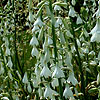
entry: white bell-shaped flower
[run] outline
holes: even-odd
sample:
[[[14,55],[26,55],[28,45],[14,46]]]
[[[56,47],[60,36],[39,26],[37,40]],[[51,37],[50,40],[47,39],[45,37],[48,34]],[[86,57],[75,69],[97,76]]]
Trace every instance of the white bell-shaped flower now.
[[[66,35],[69,37],[73,38],[73,36],[69,30],[67,30]]]
[[[98,59],[100,62],[100,51],[98,55]]]
[[[83,32],[85,36],[85,37],[89,37],[89,35],[85,28],[84,27]]]
[[[67,98],[70,99],[68,98],[73,97],[73,93],[68,84],[66,84],[66,87],[63,93],[63,97],[64,95],[67,100]]]
[[[74,7],[76,3],[76,2],[77,1],[73,0],[71,2]]]
[[[34,46],[31,53],[32,57],[34,56],[38,57],[39,53],[39,52],[35,46]]]
[[[68,15],[72,17],[75,17],[76,15],[76,13],[73,7],[71,6],[70,6]]]
[[[60,67],[56,65],[55,69],[52,75],[52,77],[59,78],[64,77],[64,74]]]
[[[6,56],[10,55],[10,50],[7,46],[6,48],[6,52],[5,50]]]
[[[34,26],[32,29],[32,33],[33,33],[37,31],[38,32],[39,31],[39,27],[38,26]]]
[[[34,21],[34,26],[37,26],[42,27],[44,24],[41,20],[39,16],[35,22]]]
[[[98,19],[95,27],[91,30],[90,34],[92,34],[91,41],[92,42],[96,42],[94,41],[99,42],[100,42],[100,19]]]
[[[45,60],[47,64],[50,60],[50,54],[49,49],[47,49],[44,57],[44,62]]]
[[[78,15],[77,19],[76,24],[82,24],[82,20],[80,16]]]
[[[7,97],[2,97],[1,100],[11,100]]]
[[[28,82],[27,72],[26,71],[22,80],[23,83],[27,84]]]
[[[30,83],[28,83],[27,89],[30,94],[32,91],[32,89]]]
[[[51,76],[51,72],[47,66],[47,63],[43,68],[40,74],[40,75],[46,77],[44,78],[49,78],[47,77]]]
[[[4,68],[2,62],[0,62],[0,75],[4,73]]]
[[[37,39],[34,34],[30,42],[30,45],[34,46],[35,44],[36,46],[39,45],[39,44]]]
[[[29,21],[32,23],[34,20],[34,18],[31,10],[29,13]]]
[[[51,37],[48,36],[48,45],[54,44],[53,43],[53,39],[52,41]]]
[[[70,82],[75,86],[77,83],[78,85],[78,82],[76,78],[74,77],[74,73],[73,72],[69,72],[69,76],[67,80],[69,82]]]
[[[59,17],[55,23],[55,27],[59,27],[63,24],[61,18]]]
[[[8,75],[11,80],[13,81],[13,79],[12,75],[10,71],[8,71]]]
[[[97,83],[99,86],[100,82],[100,71],[97,76]]]
[[[62,10],[60,6],[56,5],[55,4],[54,10],[57,11],[58,9],[58,11]]]
[[[49,98],[52,99],[53,97],[53,95],[57,95],[59,94],[55,91],[51,89],[49,85],[47,85],[45,91],[44,92],[44,96],[45,98]]]
[[[12,68],[13,64],[11,60],[11,56],[10,58],[9,56],[7,66],[10,68]]]
[[[64,35],[62,32],[59,32],[60,41],[63,45],[64,44],[66,43]]]
[[[59,86],[59,83],[57,78],[54,78],[54,79],[51,84],[54,89],[55,89],[55,87]]]
[[[90,65],[95,66],[97,65],[96,61],[92,61],[91,60]]]
[[[38,86],[38,81],[36,77],[34,77],[31,79],[33,87],[37,88]]]

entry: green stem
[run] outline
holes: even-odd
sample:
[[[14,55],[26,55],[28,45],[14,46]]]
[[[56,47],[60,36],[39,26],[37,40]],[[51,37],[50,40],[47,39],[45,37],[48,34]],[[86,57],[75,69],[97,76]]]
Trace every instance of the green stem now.
[[[49,0],[49,8],[51,12],[51,16],[52,24],[52,29],[53,43],[54,47],[55,61],[55,65],[57,61],[58,56],[57,53],[56,39],[55,30],[55,26],[53,25],[55,25],[53,12],[52,5],[52,0]],[[63,90],[61,82],[61,78],[58,79],[59,85],[59,89],[60,99],[63,100],[64,100],[63,95]]]
[[[76,40],[76,38],[73,26],[72,19],[70,17],[71,24],[72,32],[74,39],[74,40],[76,51],[78,58],[79,69],[81,74],[80,77],[81,75],[81,92],[84,93],[84,98],[85,96],[85,87],[84,80],[84,76],[82,68],[82,64],[79,52],[78,47]],[[84,100],[84,99],[83,98],[83,100]]]
[[[13,1],[13,13],[15,16],[14,17],[14,21],[15,31],[13,32],[15,32],[14,36],[15,40],[14,42],[15,48],[15,66],[17,66],[17,68],[22,75],[23,77],[24,74],[19,61],[17,49],[16,42],[16,14],[14,12],[14,8],[15,10],[14,5],[14,0]],[[18,62],[18,67],[17,65]]]

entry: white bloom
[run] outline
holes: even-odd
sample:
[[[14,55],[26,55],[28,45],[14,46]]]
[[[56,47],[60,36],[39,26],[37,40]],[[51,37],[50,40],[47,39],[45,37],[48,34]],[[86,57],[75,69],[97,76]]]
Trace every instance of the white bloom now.
[[[59,79],[55,78],[54,79],[51,84],[52,84],[53,89],[54,88],[58,86],[59,86],[58,80]]]
[[[51,89],[49,85],[47,85],[45,90],[44,95],[45,98],[50,97],[48,98],[52,99],[54,94],[57,95],[59,94],[55,91]]]
[[[51,76],[51,72],[47,66],[48,65],[45,65],[42,70],[40,75],[46,77],[44,78],[49,78],[47,77]]]
[[[26,84],[27,83],[28,83],[27,73],[26,71],[22,80],[22,82]]]
[[[74,74],[75,73],[71,72],[70,71],[69,76],[67,80],[69,82],[70,82],[75,86],[77,83],[78,85],[78,82],[76,78],[75,79]]]
[[[89,37],[89,35],[85,28],[84,27],[83,32],[85,36],[85,37]]]
[[[77,19],[76,24],[82,24],[82,20],[80,16],[78,15]]]
[[[30,83],[28,83],[27,89],[30,94],[32,91],[32,89]]]
[[[60,17],[59,17],[55,23],[55,27],[60,27],[62,25],[62,21]]]
[[[59,78],[64,77],[64,74],[60,67],[56,66],[54,71],[52,75],[52,77]]]
[[[10,50],[7,46],[6,48],[6,52],[5,52],[7,56],[10,55]]]
[[[39,30],[39,27],[38,26],[34,26],[32,30],[32,33],[34,33],[34,32]]]
[[[31,80],[33,84],[33,87],[37,88],[38,87],[38,83],[39,83],[36,77],[33,77]]]
[[[50,60],[50,54],[49,49],[47,49],[44,57],[44,61],[46,61],[48,63]]]
[[[92,61],[91,60],[90,65],[94,66],[98,64],[94,61]]]
[[[9,100],[9,98],[7,97],[3,97],[0,99],[5,100]]]
[[[30,43],[30,45],[34,46],[35,44],[37,46],[39,44],[37,38],[34,36],[36,35],[34,35],[31,40]]]
[[[38,26],[42,27],[44,24],[41,20],[39,16],[35,22],[34,21],[34,26]]]
[[[18,70],[16,72],[20,80],[22,79],[20,74]]]
[[[13,79],[12,75],[10,71],[8,71],[8,75],[11,80],[13,81]]]
[[[57,5],[55,5],[54,10],[56,11],[59,10],[57,11],[61,10],[61,7]]]
[[[11,60],[11,56],[10,58],[9,56],[7,66],[10,68],[12,68],[13,64]]]
[[[100,60],[100,51],[98,55],[98,60]]]
[[[49,37],[48,38],[48,45],[53,44],[53,40]]]
[[[69,37],[73,38],[73,36],[69,30],[67,30],[66,35]]]
[[[69,11],[68,15],[72,17],[75,17],[76,15],[76,13],[73,7],[71,5]]]
[[[35,46],[34,46],[31,53],[32,57],[34,56],[38,57],[39,53],[39,52]]]
[[[30,11],[29,14],[29,21],[32,22],[34,21],[34,18],[32,14],[32,11]]]
[[[65,89],[63,93],[63,97],[64,95],[66,99],[72,97],[73,97],[73,93],[69,87],[69,85],[67,84]]]
[[[4,68],[2,62],[0,62],[0,75],[4,73]]]
[[[100,82],[100,71],[97,76],[97,83],[99,86]]]
[[[77,1],[73,0],[71,2],[74,7],[76,3],[76,2]]]
[[[67,43],[65,41],[64,34],[60,32],[59,31],[60,42],[63,44]]]
[[[92,42],[96,42],[94,41],[99,42],[100,42],[100,19],[98,19],[95,27],[91,30],[90,34],[92,34],[91,41]]]

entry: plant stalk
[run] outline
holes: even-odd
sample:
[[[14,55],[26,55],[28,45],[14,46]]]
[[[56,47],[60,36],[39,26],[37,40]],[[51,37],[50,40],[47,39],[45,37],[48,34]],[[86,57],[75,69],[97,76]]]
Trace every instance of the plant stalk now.
[[[58,58],[57,51],[56,40],[55,29],[55,25],[53,12],[52,5],[52,0],[49,0],[49,7],[51,14],[52,27],[52,31],[53,41],[54,51],[55,57],[55,61],[54,61],[56,65],[57,59]],[[58,78],[59,85],[59,89],[60,99],[63,100],[64,100],[63,95],[63,90],[61,82],[61,78]]]

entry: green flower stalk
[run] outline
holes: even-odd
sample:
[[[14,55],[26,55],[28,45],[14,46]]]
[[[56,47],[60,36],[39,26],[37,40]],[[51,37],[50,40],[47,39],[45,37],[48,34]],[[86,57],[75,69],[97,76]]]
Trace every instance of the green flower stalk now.
[[[81,92],[84,93],[84,98],[85,96],[85,89],[84,76],[82,66],[82,64],[79,52],[78,48],[78,44],[77,43],[75,34],[74,29],[72,22],[72,19],[70,17],[71,24],[72,32],[74,39],[73,37],[74,40],[76,51],[78,57],[78,61],[80,73],[81,75],[80,74],[81,78]],[[83,100],[84,100],[84,99],[83,98]]]
[[[56,64],[58,56],[57,54],[57,50],[56,41],[55,28],[55,22],[53,13],[52,4],[52,0],[49,0],[49,7],[51,14],[52,27],[52,31],[53,41],[54,50],[55,58],[55,64]],[[63,100],[64,100],[63,95],[62,85],[61,82],[61,78],[58,78],[59,85],[59,89],[60,99]]]

